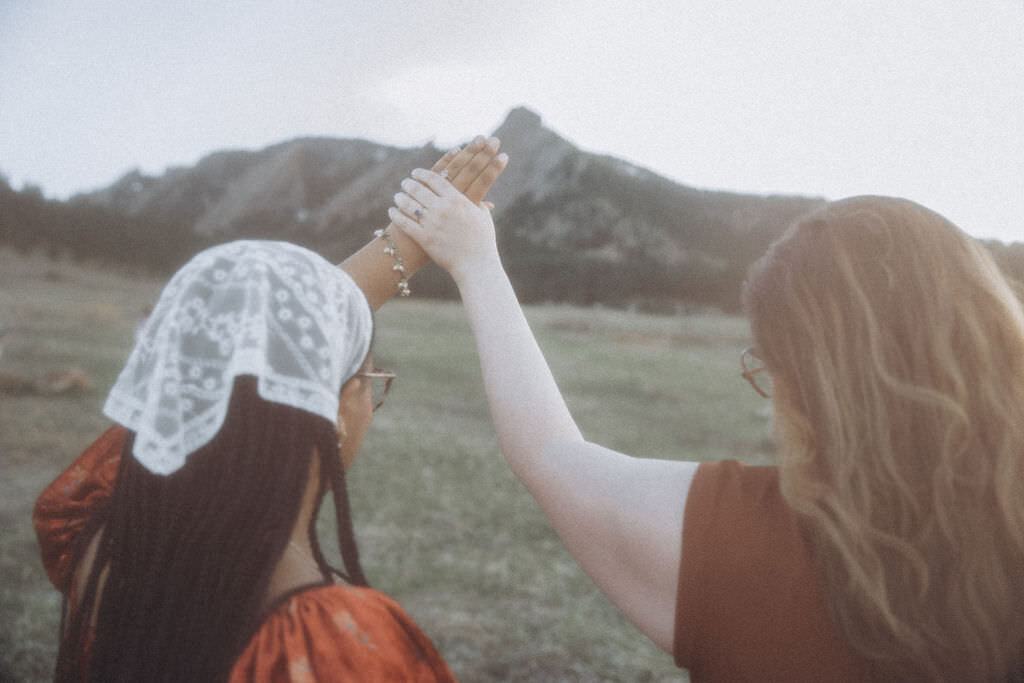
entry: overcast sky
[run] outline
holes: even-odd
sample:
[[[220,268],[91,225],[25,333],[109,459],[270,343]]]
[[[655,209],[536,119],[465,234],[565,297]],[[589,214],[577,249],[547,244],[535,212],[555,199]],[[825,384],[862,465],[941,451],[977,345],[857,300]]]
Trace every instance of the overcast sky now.
[[[17,188],[28,181],[57,197],[108,184],[132,167],[155,174],[172,165],[190,165],[209,152],[227,148],[255,149],[301,135],[361,137],[395,145],[454,144],[497,127],[512,106],[526,105],[541,115],[546,125],[586,150],[613,154],[686,184],[703,188],[841,197],[865,192],[909,197],[939,211],[973,235],[1024,241],[1024,0],[679,0],[675,2],[591,0],[410,0],[238,2],[176,2],[141,0],[0,0],[0,169]]]

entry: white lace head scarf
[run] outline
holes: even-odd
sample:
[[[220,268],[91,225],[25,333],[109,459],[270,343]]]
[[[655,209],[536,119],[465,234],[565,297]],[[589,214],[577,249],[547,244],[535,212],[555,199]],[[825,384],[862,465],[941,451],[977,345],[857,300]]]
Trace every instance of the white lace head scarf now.
[[[288,243],[267,241],[238,241],[207,249],[194,257],[174,275],[162,293],[103,409],[107,416],[135,432],[133,454],[151,473],[170,474],[182,466],[187,456],[212,440],[224,422],[236,376],[255,375],[261,398],[307,411],[337,424],[340,388],[363,365],[372,337],[372,314],[362,291],[346,273],[309,250]]]

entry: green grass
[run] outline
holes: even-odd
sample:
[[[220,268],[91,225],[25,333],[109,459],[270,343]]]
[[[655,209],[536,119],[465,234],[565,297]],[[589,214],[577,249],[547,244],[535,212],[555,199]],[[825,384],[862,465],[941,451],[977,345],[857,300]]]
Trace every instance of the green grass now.
[[[485,403],[472,338],[458,303],[394,301],[378,314],[377,363],[400,374],[386,405],[377,413],[349,479],[357,534],[369,581],[398,599],[434,640],[460,679],[468,681],[679,681],[686,675],[623,619],[590,582],[560,544],[529,495],[508,470],[498,450]],[[60,601],[42,571],[30,522],[31,507],[38,492],[107,425],[99,409],[128,352],[137,314],[159,293],[160,281],[20,256],[0,251],[0,318],[19,325],[0,361],[0,372],[30,374],[75,365],[94,378],[94,392],[68,397],[0,396],[0,461],[4,469],[0,510],[0,680],[46,681],[51,677]],[[715,315],[659,317],[610,310],[551,306],[529,308],[527,314],[583,433],[591,440],[638,456],[680,459],[734,458],[763,463],[772,457],[767,405],[740,379],[737,359],[749,336],[743,319]],[[330,510],[320,522],[328,537]]]

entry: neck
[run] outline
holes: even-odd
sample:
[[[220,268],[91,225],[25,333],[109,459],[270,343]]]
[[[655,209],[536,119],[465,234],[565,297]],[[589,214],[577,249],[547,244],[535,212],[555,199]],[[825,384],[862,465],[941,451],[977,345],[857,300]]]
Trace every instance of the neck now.
[[[320,568],[313,556],[312,549],[308,547],[302,547],[293,540],[290,540],[284,554],[292,553],[294,559],[303,564],[306,568],[322,578],[322,573]]]
[[[310,525],[313,521],[312,517],[317,506],[321,483],[319,455],[314,452],[306,487],[298,514],[290,536],[290,541],[311,552],[309,534]]]
[[[310,474],[299,512],[288,542],[276,566],[269,583],[265,600],[266,605],[273,603],[278,597],[301,586],[313,583],[323,582],[325,578],[314,559],[309,535],[309,531],[320,490],[320,477],[319,458],[315,453],[310,468]]]

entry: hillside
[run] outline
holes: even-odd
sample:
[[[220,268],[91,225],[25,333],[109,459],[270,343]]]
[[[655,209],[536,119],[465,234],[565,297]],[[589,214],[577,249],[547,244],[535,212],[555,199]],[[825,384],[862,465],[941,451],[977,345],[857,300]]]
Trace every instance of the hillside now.
[[[823,203],[823,198],[754,195],[703,190],[676,183],[619,159],[582,151],[545,125],[537,113],[517,107],[495,131],[510,156],[510,166],[491,192],[504,260],[523,301],[565,301],[578,304],[636,305],[657,311],[709,306],[732,311],[739,306],[739,289],[748,266],[795,217]],[[441,153],[433,147],[397,148],[359,139],[297,138],[254,151],[230,150],[211,153],[192,167],[171,168],[157,177],[132,171],[108,187],[59,204],[5,190],[1,203],[0,240],[22,248],[38,245],[90,258],[134,262],[166,272],[206,244],[244,237],[274,237],[299,242],[337,261],[360,246],[384,219],[394,191],[412,167],[430,165]],[[418,295],[452,297],[455,289],[437,269],[426,269],[413,283]]]

